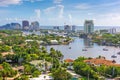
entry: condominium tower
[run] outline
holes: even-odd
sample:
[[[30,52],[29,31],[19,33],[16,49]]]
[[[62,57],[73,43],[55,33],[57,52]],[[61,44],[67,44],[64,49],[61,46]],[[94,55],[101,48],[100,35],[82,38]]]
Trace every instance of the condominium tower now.
[[[93,20],[85,20],[84,27],[84,33],[87,34],[92,34],[94,31],[94,25]]]

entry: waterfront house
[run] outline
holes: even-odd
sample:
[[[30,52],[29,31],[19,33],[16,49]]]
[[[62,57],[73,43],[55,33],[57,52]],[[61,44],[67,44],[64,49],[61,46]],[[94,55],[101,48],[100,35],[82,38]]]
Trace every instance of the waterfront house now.
[[[70,59],[65,59],[64,62],[67,63],[68,63],[67,69],[73,69],[72,63],[73,65],[74,60]]]
[[[90,65],[99,66],[103,65],[110,66],[119,66],[120,68],[120,64],[116,64],[115,61],[108,60],[101,58],[103,59],[98,59],[94,58],[92,59],[84,60],[84,62]]]
[[[52,69],[52,64],[51,63],[44,60],[34,60],[29,63],[33,65],[40,71],[43,70],[45,71],[50,69],[51,67]]]

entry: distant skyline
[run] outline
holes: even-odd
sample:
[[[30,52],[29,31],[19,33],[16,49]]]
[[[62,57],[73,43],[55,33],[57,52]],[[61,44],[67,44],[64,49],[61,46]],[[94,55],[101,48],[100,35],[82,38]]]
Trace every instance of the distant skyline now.
[[[21,24],[22,22],[22,20],[27,20],[31,22],[33,21],[37,21],[41,24],[39,25],[64,25],[64,23],[69,24],[76,25],[80,25],[80,26],[84,25],[84,20],[94,20],[95,27],[96,26],[120,26],[120,0],[0,0],[0,25],[4,25],[4,24],[13,22],[17,22]]]

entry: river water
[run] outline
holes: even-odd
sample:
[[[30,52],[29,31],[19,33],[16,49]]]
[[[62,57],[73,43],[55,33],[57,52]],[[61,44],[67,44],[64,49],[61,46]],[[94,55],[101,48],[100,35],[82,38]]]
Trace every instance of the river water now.
[[[53,48],[60,51],[61,51],[64,56],[64,59],[70,58],[73,59],[77,59],[79,56],[90,57],[94,58],[99,56],[100,55],[106,57],[106,59],[110,60],[114,60],[118,63],[120,63],[120,55],[116,54],[119,52],[120,52],[120,48],[105,46],[98,45],[95,43],[91,44],[93,43],[89,42],[89,40],[85,39],[80,39],[82,38],[75,37],[73,42],[68,45],[52,45],[46,46],[46,47],[49,52],[50,48],[54,47]],[[110,56],[114,55],[118,57],[117,58],[113,58]],[[103,48],[108,49],[108,51],[103,51]],[[87,49],[87,51],[83,51],[82,49]]]

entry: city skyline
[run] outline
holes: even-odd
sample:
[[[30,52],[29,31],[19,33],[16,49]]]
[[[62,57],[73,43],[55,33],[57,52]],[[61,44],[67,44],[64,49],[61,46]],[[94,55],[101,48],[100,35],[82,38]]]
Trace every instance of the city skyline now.
[[[97,1],[91,0],[87,1],[89,0],[69,0],[70,1],[66,0],[0,0],[0,13],[1,17],[0,21],[0,25],[3,25],[7,23],[15,22],[22,23],[23,20],[27,20],[31,22],[36,21],[37,21],[41,24],[39,25],[64,25],[64,23],[68,24],[77,25],[83,25],[85,20],[94,20],[94,24],[99,26],[119,26],[120,24],[120,12],[119,14],[120,8],[120,0],[101,0]]]

